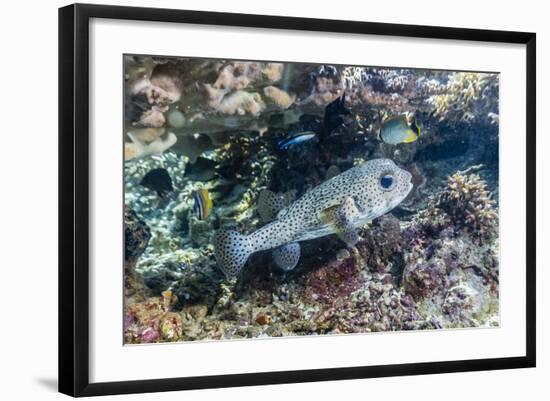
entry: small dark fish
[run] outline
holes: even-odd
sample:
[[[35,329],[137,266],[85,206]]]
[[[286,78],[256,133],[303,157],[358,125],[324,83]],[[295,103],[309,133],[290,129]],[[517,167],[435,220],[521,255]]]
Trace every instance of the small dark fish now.
[[[211,199],[207,190],[202,188],[193,192],[194,200],[194,210],[197,214],[197,217],[201,220],[206,220],[208,217],[213,206],[213,203]]]
[[[327,134],[329,134],[335,129],[344,124],[351,119],[351,112],[345,105],[345,92],[342,96],[329,103],[325,108],[324,118],[323,123]]]
[[[281,150],[285,150],[292,145],[298,144],[309,141],[310,140],[316,137],[316,133],[312,131],[305,131],[284,139],[278,142],[278,145]]]
[[[195,163],[190,163],[186,165],[185,172],[185,176],[194,181],[210,181],[217,177],[216,169],[217,163],[209,159],[203,157],[199,157]]]
[[[163,198],[170,194],[174,189],[172,184],[172,180],[169,174],[166,169],[162,168],[158,168],[149,171],[143,178],[139,184],[147,188],[156,192],[160,198]]]

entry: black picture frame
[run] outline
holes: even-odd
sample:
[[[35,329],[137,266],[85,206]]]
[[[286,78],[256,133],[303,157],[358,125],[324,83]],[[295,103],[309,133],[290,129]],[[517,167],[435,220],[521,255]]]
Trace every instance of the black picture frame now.
[[[85,396],[243,386],[411,375],[535,367],[536,361],[536,315],[535,308],[536,252],[535,158],[536,84],[536,34],[531,33],[439,27],[257,15],[81,4],[74,4],[59,9],[59,391],[72,396]],[[89,99],[89,22],[91,18],[151,21],[312,31],[493,42],[522,44],[526,46],[526,148],[527,152],[526,231],[527,235],[526,282],[526,352],[524,356],[516,357],[389,365],[223,375],[114,382],[90,383],[89,376],[89,219]]]

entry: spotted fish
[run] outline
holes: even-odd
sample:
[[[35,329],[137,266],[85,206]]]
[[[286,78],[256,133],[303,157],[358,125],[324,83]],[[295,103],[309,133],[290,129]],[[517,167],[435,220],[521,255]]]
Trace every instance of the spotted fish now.
[[[386,213],[398,205],[408,194],[412,188],[411,174],[400,168],[390,159],[374,159],[352,168],[331,178],[306,193],[294,202],[280,211],[275,220],[249,235],[244,235],[237,232],[223,229],[216,232],[214,239],[215,255],[219,268],[229,277],[237,276],[252,253],[273,248],[273,257],[276,264],[284,270],[292,270],[297,264],[300,257],[300,246],[298,242],[317,238],[336,233],[349,247],[359,242],[357,229],[373,219]]]

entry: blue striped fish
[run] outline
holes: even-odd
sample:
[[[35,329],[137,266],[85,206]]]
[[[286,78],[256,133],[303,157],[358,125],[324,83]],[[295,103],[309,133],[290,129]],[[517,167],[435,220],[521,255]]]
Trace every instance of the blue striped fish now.
[[[302,143],[310,140],[316,137],[316,133],[312,131],[306,131],[295,135],[288,138],[286,138],[278,142],[278,145],[281,150],[285,150],[292,145]]]
[[[206,220],[211,212],[213,205],[212,201],[207,190],[202,188],[193,192],[194,200],[194,210],[200,220]]]

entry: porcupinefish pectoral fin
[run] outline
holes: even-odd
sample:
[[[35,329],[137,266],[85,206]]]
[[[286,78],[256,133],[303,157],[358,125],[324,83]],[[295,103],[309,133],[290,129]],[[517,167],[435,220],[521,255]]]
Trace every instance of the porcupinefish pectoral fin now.
[[[289,205],[295,199],[296,193],[295,191],[290,191],[283,194],[277,194],[269,190],[262,190],[258,196],[257,209],[261,219],[264,222],[269,222],[275,219],[280,211]]]
[[[342,202],[344,203],[326,209],[321,212],[321,219],[324,223],[332,226],[339,238],[345,242],[349,246],[355,245],[359,240],[359,236],[353,224],[354,219],[358,218],[359,211],[352,197],[348,197]]]
[[[295,268],[300,258],[300,247],[299,243],[295,242],[278,247],[274,249],[272,253],[273,258],[278,267],[285,271],[289,271]]]
[[[241,234],[235,231],[225,230],[222,229],[217,231],[214,236],[214,243],[215,255],[218,267],[223,271],[227,278],[238,276],[244,266],[248,258],[254,251],[253,245],[247,236]]]

